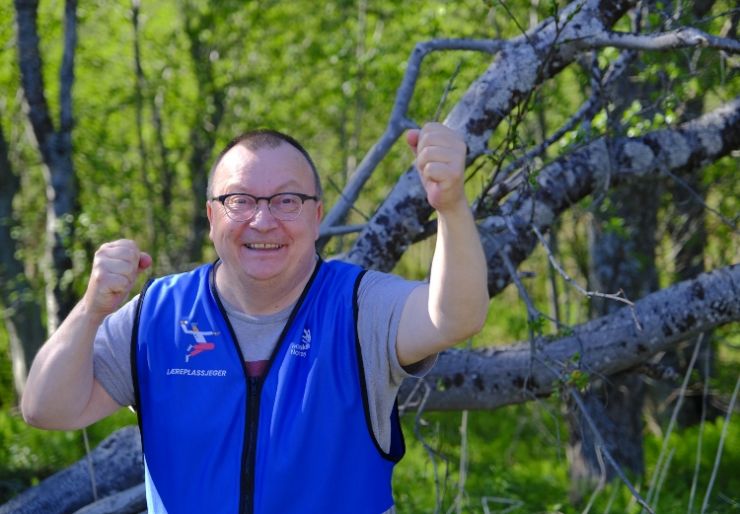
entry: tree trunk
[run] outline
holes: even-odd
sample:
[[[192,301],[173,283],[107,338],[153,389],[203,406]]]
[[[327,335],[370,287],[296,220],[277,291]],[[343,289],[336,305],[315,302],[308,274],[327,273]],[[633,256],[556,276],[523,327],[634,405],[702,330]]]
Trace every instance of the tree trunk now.
[[[191,150],[189,162],[193,211],[193,223],[185,254],[190,263],[202,261],[204,240],[209,228],[204,206],[206,195],[209,166],[211,160],[218,129],[225,112],[225,86],[219,84],[216,79],[213,64],[213,56],[218,54],[217,50],[201,40],[203,29],[213,23],[213,14],[209,11],[204,13],[186,3],[183,13],[185,18],[185,32],[188,37],[193,68],[196,74],[199,91],[200,105],[195,106],[194,124],[190,131],[190,146]]]
[[[76,299],[71,287],[71,281],[64,276],[67,271],[72,269],[72,262],[68,247],[74,236],[74,221],[79,210],[76,179],[72,159],[72,129],[73,125],[71,92],[74,80],[74,59],[76,43],[76,0],[67,0],[65,4],[65,30],[64,51],[60,73],[60,130],[54,129],[45,95],[37,22],[38,1],[28,0],[16,0],[19,58],[22,86],[29,109],[28,115],[44,165],[46,182],[47,209],[45,265],[47,317],[48,332],[52,333],[73,307]]]
[[[592,272],[589,289],[609,293],[623,292],[628,299],[640,298],[657,289],[657,276],[654,263],[658,194],[657,180],[651,180],[636,186],[630,186],[610,194],[594,215],[591,246]],[[645,388],[639,373],[623,372],[593,382],[584,396],[585,403],[607,447],[620,466],[637,474],[644,473],[642,442],[642,408],[644,401]],[[569,409],[570,429],[569,458],[572,493],[577,497],[603,474],[610,480],[616,475],[611,466],[604,466],[602,457],[597,454],[592,434],[580,410],[571,405]],[[606,315],[622,305],[613,300],[595,298],[591,305],[596,316]]]
[[[9,338],[14,384],[18,396],[22,395],[30,365],[36,353],[47,337],[42,320],[40,307],[25,275],[23,263],[16,257],[18,249],[12,231],[15,224],[12,201],[20,186],[19,180],[11,168],[7,143],[0,125],[0,240],[7,243],[0,245],[0,309]]]
[[[72,513],[93,502],[97,497],[102,498],[128,489],[142,482],[144,477],[141,441],[138,426],[129,426],[115,432],[103,441],[89,456],[94,474],[94,482],[97,493],[94,495],[90,470],[90,464],[86,458],[44,480],[39,484],[25,491],[0,507],[0,514],[63,514]]]

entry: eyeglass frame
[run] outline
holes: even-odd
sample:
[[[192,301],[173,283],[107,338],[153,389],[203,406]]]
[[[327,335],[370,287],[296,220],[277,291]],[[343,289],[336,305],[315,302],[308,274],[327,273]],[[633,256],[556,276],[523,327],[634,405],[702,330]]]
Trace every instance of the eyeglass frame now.
[[[272,216],[281,221],[292,221],[298,218],[302,211],[303,206],[306,201],[311,200],[318,202],[321,196],[315,195],[309,195],[302,193],[287,191],[273,194],[269,196],[256,196],[249,193],[240,192],[224,194],[210,198],[211,201],[217,201],[221,203],[227,216],[233,221],[238,222],[246,222],[251,220],[257,213],[260,200],[266,200],[267,204],[268,210]],[[276,197],[287,194],[297,196],[301,201],[301,205],[294,217],[284,219],[279,217],[274,214],[271,208],[271,200]],[[229,198],[234,196],[246,196],[254,200],[255,204],[253,213],[244,219],[235,219],[232,215],[232,211],[225,205],[225,201]]]

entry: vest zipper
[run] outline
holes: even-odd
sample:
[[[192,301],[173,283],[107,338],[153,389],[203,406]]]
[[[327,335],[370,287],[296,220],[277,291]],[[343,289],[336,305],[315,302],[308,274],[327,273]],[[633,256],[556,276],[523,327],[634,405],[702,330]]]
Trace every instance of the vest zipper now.
[[[261,377],[249,377],[244,358],[231,322],[218,294],[215,282],[215,267],[218,261],[212,266],[214,271],[210,273],[210,288],[222,316],[229,330],[231,338],[242,365],[242,370],[247,381],[246,412],[244,440],[244,450],[242,454],[241,471],[242,469],[239,514],[254,514],[255,467],[258,421],[259,417],[261,388],[276,356],[283,344],[285,336],[291,326],[295,316],[317,275],[323,261],[319,258],[316,266],[309,280],[289,317],[274,349],[266,373]]]
[[[255,467],[256,461],[256,449],[261,390],[263,379],[259,377],[248,377],[248,389],[246,410],[247,414],[245,437],[245,445],[246,447],[244,468],[245,472],[242,477],[243,503],[241,511],[247,514],[254,514],[254,508]]]

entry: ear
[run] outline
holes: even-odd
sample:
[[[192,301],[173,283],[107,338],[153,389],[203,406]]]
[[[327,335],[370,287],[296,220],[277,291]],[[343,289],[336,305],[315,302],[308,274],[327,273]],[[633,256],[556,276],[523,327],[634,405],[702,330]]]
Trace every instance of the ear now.
[[[212,202],[207,200],[206,203],[206,212],[209,223],[209,237],[213,242],[213,215],[214,217]]]
[[[323,201],[319,200],[317,203],[316,213],[315,236],[316,241],[319,237],[319,233],[321,221],[323,217]]]

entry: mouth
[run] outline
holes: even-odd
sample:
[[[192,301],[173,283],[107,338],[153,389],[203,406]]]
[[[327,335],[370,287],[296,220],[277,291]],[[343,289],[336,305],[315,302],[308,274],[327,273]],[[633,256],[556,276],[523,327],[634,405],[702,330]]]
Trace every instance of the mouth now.
[[[247,249],[254,250],[261,250],[259,251],[268,250],[277,250],[284,247],[285,245],[274,243],[247,243],[244,245]]]

